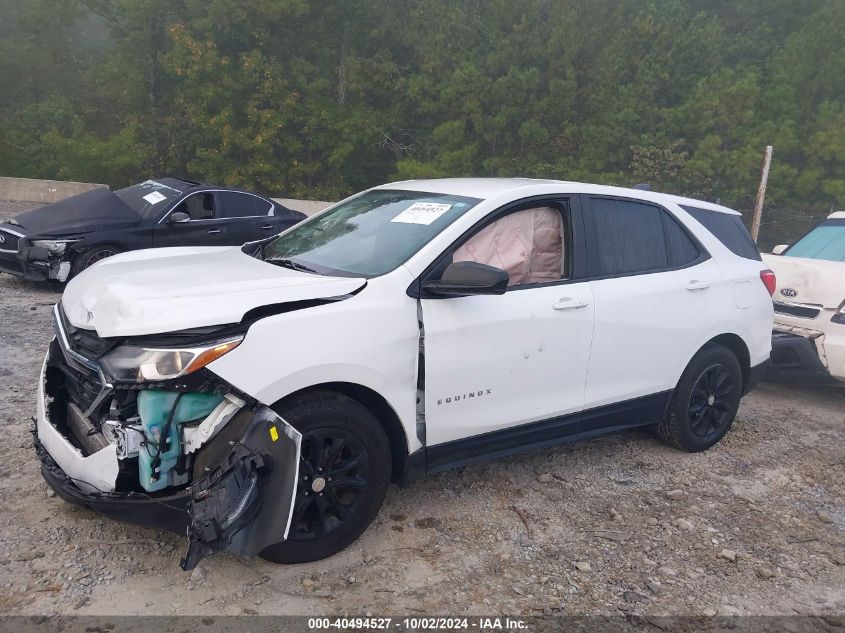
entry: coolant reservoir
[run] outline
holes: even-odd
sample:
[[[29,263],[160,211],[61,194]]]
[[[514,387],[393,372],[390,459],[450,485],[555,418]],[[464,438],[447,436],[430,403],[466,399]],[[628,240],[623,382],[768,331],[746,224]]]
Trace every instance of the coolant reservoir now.
[[[176,402],[179,392],[160,390],[144,390],[139,392],[137,401],[138,411],[147,446],[142,446],[139,451],[139,475],[141,486],[149,492],[157,491],[167,487],[187,483],[188,474],[179,475],[174,468],[181,451],[180,440],[181,436],[180,429],[182,424],[206,417],[223,399],[222,395],[194,392],[184,393],[176,406],[169,432],[169,441],[160,456],[161,460],[158,467],[159,477],[155,478],[153,470],[153,462],[158,453],[158,447],[163,429]]]

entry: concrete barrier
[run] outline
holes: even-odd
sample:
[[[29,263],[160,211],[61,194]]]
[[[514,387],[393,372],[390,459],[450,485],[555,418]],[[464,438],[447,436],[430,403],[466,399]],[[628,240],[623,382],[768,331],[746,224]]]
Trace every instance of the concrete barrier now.
[[[103,184],[99,184],[11,177],[0,177],[0,200],[23,202],[52,203],[93,189],[107,187]]]

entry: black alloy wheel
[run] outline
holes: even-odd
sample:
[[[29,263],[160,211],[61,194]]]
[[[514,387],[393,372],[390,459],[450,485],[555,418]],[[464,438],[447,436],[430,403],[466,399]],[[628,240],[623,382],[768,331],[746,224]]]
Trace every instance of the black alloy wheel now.
[[[288,540],[311,540],[333,532],[355,515],[357,509],[362,503],[369,484],[370,470],[370,457],[362,443],[352,434],[340,428],[325,427],[305,434],[302,440],[300,464],[300,476]]]
[[[264,549],[259,555],[273,562],[290,564],[316,561],[337,553],[355,541],[373,521],[384,500],[390,481],[392,465],[392,454],[387,434],[379,421],[371,411],[358,401],[338,392],[326,389],[314,389],[285,398],[274,407],[281,417],[302,433],[297,490],[286,540],[281,540],[284,526],[280,526],[279,542]]]
[[[718,344],[709,344],[703,348],[691,359],[672,394],[668,410],[663,420],[654,427],[659,438],[673,447],[689,452],[703,451],[718,443],[731,427],[738,409],[743,389],[743,372],[736,353],[728,347]]]
[[[688,408],[691,430],[697,436],[705,439],[722,433],[731,422],[729,415],[732,405],[730,397],[734,390],[734,383],[732,374],[725,365],[718,363],[709,367],[702,372],[691,391]]]

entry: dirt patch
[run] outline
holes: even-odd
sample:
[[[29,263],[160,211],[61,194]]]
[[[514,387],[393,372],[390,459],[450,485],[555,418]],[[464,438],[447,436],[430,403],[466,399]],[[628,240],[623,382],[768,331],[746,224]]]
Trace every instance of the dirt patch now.
[[[29,430],[35,404],[36,379],[51,332],[50,308],[60,295],[48,285],[26,283],[0,273],[0,423],[5,434],[0,453],[0,611],[7,614],[365,614],[622,614],[809,614],[845,612],[845,447],[845,389],[764,384],[744,400],[734,427],[722,444],[703,454],[687,455],[666,447],[644,431],[634,431],[535,452],[425,478],[409,489],[393,488],[375,524],[352,547],[330,559],[312,564],[284,566],[222,554],[202,562],[193,573],[182,572],[177,565],[186,543],[178,536],[116,522],[67,504],[51,494],[40,477]],[[30,206],[0,204],[0,218]]]

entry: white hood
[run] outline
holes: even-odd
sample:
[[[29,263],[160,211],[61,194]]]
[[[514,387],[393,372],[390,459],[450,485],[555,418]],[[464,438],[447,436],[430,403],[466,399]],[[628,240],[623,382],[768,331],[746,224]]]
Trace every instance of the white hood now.
[[[70,281],[62,297],[62,305],[69,322],[76,327],[95,330],[100,337],[133,336],[176,331],[195,327],[236,323],[251,309],[267,305],[337,297],[360,289],[367,281],[362,278],[329,277],[296,271],[263,262],[241,252],[240,247],[182,247],[133,251],[103,260]]]

